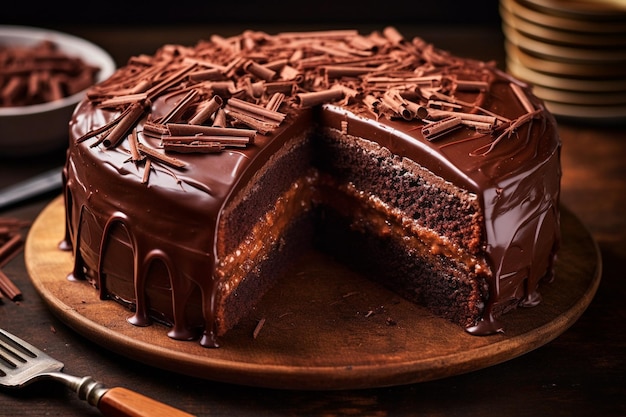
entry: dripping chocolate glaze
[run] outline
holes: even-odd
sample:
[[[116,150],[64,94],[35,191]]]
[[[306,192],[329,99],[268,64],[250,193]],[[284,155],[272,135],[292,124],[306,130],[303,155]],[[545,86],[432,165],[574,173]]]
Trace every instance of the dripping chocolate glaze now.
[[[77,108],[70,124],[71,139],[64,175],[66,182],[67,230],[63,246],[72,247],[75,261],[73,276],[84,279],[87,264],[97,270],[86,273],[106,299],[100,262],[106,252],[111,230],[122,230],[133,244],[136,310],[130,322],[144,326],[151,322],[144,299],[145,282],[151,260],[159,259],[171,275],[174,324],[169,336],[188,340],[196,336],[186,323],[184,308],[195,287],[203,289],[201,297],[204,326],[202,345],[216,347],[218,343],[214,325],[216,280],[213,274],[217,257],[216,238],[221,210],[285,141],[317,124],[378,142],[396,154],[411,159],[450,182],[476,195],[484,211],[485,252],[493,273],[489,286],[490,298],[481,322],[467,331],[480,335],[501,330],[492,312],[513,299],[524,299],[528,305],[538,302],[537,284],[554,262],[535,255],[534,249],[556,255],[559,237],[558,210],[560,171],[559,140],[553,119],[526,86],[496,69],[494,65],[453,57],[418,38],[406,40],[392,28],[364,36],[352,31],[277,34],[250,32],[227,39],[215,36],[192,47],[166,45],[152,57],[134,57],[109,80],[99,84]],[[147,134],[149,122],[187,123],[214,96],[219,96],[230,126],[257,130],[254,140],[242,147],[222,146],[218,152],[208,153],[200,146],[185,153],[164,152],[161,137]],[[145,105],[145,113],[133,125],[142,144],[185,165],[174,167],[145,153],[133,157],[129,129],[115,146],[103,146],[101,127],[117,120],[132,103]],[[450,117],[453,126],[434,137],[426,138],[423,129]],[[459,122],[458,116],[469,114],[494,118],[489,124]],[[256,104],[251,118],[238,112],[244,103]],[[85,224],[102,225],[102,230],[82,230]],[[217,112],[205,124],[218,123]],[[82,220],[89,215],[94,222]]]

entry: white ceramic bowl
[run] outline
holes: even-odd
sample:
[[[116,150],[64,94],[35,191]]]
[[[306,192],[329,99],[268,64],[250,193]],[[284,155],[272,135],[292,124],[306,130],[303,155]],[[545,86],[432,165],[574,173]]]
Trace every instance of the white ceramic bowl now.
[[[85,97],[85,90],[70,96],[50,102],[26,106],[6,107],[0,107],[0,157],[26,156],[43,153],[66,146],[68,139],[68,124],[75,108],[79,101]],[[115,71],[116,67],[114,60],[107,52],[100,47],[86,40],[67,34],[47,29],[21,26],[0,26],[0,45],[7,46],[13,45],[28,46],[33,46],[44,40],[48,40],[57,44],[59,48],[69,56],[80,57],[83,61],[100,69],[97,75],[96,82],[106,79]]]

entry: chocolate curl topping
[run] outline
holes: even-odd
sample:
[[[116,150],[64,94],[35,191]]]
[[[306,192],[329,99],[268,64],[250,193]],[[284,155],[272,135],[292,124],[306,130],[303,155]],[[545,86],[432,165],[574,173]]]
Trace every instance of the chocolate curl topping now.
[[[422,132],[425,138],[429,140],[433,140],[444,134],[449,132],[459,127],[460,127],[462,121],[460,117],[452,116],[436,122],[426,125],[422,128]]]
[[[383,96],[383,103],[396,113],[399,116],[406,120],[410,120],[413,119],[415,114],[410,111],[409,110],[406,105],[406,101],[398,94],[397,90],[388,90]]]
[[[361,35],[357,35],[350,39],[349,43],[352,47],[360,50],[369,51],[374,53],[378,51],[378,47],[377,43]]]
[[[166,125],[149,120],[146,120],[143,125],[143,133],[145,136],[158,137],[169,133]]]
[[[127,115],[130,111],[130,106],[120,113],[116,118],[101,126],[93,130],[86,133],[82,136],[76,139],[76,143],[80,143],[88,139],[92,138],[96,136],[104,133],[108,131]],[[95,146],[100,143],[101,143],[102,139],[101,139],[91,146]]]
[[[229,136],[244,137],[253,140],[256,135],[256,131],[254,130],[238,128],[232,128],[208,126],[199,126],[184,124],[168,124],[167,127],[168,133],[173,136],[195,136],[199,135],[210,136]]]
[[[510,87],[514,93],[517,98],[523,106],[527,113],[532,113],[535,109],[533,105],[528,98],[522,89],[519,85],[514,83],[510,83]]]
[[[149,80],[141,80],[136,86],[131,89],[131,93],[143,93],[147,91],[152,85],[152,82]]]
[[[297,39],[305,39],[309,38],[318,39],[341,39],[350,38],[358,35],[358,31],[354,30],[330,30],[326,31],[292,32],[284,32],[277,35],[278,38]]]
[[[462,105],[446,101],[436,100],[428,100],[427,105],[427,107],[436,109],[440,109],[448,111],[455,111],[460,110],[464,107]]]
[[[90,89],[88,97],[96,106],[123,112],[114,121],[85,135],[81,140],[103,133],[105,147],[113,147],[129,133],[145,114],[137,106],[157,100],[170,106],[166,116],[160,120],[144,116],[143,135],[161,139],[168,152],[214,152],[229,146],[241,146],[235,138],[248,137],[248,132],[264,135],[271,134],[297,108],[311,107],[332,102],[358,111],[370,111],[377,118],[412,121],[429,141],[464,125],[485,134],[515,127],[532,116],[513,121],[478,106],[490,85],[489,65],[452,56],[417,38],[408,41],[392,26],[363,36],[355,30],[300,32],[284,32],[274,36],[261,32],[247,31],[240,35],[227,38],[216,35],[191,47],[165,45],[153,56],[133,57],[108,80]],[[528,115],[535,110],[523,86],[511,83],[510,87]],[[23,87],[16,82],[9,90],[20,89],[36,90],[41,83],[53,83],[49,78],[36,78]],[[173,108],[168,102],[172,97],[183,97]],[[168,128],[179,129],[178,125],[191,127],[174,132]],[[455,95],[463,91],[463,101]],[[194,130],[196,126],[213,130]],[[153,163],[160,160],[155,156],[151,156]],[[215,136],[232,139],[215,140]],[[221,135],[214,129],[223,129]]]
[[[176,158],[171,157],[160,152],[152,148],[148,147],[141,143],[138,143],[138,150],[143,154],[149,158],[173,167],[178,168],[184,168],[187,164]]]
[[[281,58],[267,63],[262,66],[266,68],[276,72],[281,72],[284,67],[288,65],[289,62],[287,58]]]
[[[144,173],[142,177],[142,183],[144,184],[148,183],[150,173],[151,169],[151,160],[149,159],[147,159],[144,168]]]
[[[285,94],[281,92],[275,92],[271,97],[267,103],[265,107],[269,110],[277,112],[285,98]]]
[[[222,69],[216,68],[213,68],[199,71],[195,71],[189,75],[189,79],[191,82],[212,81],[224,81],[225,77]]]
[[[224,145],[218,142],[198,142],[197,140],[193,143],[187,143],[179,142],[165,143],[164,148],[167,152],[188,153],[217,153],[221,152],[225,149]]]
[[[148,98],[152,100],[158,96],[170,87],[175,84],[176,84],[186,77],[188,73],[195,69],[196,64],[190,64],[182,68],[169,76],[151,88],[147,92]]]
[[[381,105],[381,101],[377,98],[372,95],[368,95],[364,97],[363,101],[364,103],[372,112],[377,114],[379,112],[377,108]]]
[[[116,108],[130,104],[141,102],[147,100],[147,94],[143,93],[139,93],[137,94],[132,94],[115,97],[108,99],[102,101],[99,106],[103,108]]]
[[[428,109],[428,118],[438,120],[453,116],[459,117],[463,120],[474,121],[486,123],[493,125],[496,125],[497,120],[494,116],[460,112],[443,110],[435,109]]]
[[[236,56],[224,69],[224,75],[228,77],[229,78],[234,77],[236,73],[239,69],[244,63],[245,59],[243,56]]]
[[[210,40],[220,48],[227,50],[231,50],[234,53],[238,52],[237,51],[235,42],[230,41],[219,35],[215,34],[210,36]]]
[[[107,148],[115,147],[118,143],[128,135],[131,129],[135,127],[138,122],[144,115],[147,106],[143,103],[134,103],[130,105],[129,111],[113,128],[102,141],[102,144]]]
[[[273,82],[264,84],[266,94],[271,95],[278,93],[281,93],[288,96],[292,96],[295,91],[296,91],[297,87],[297,83],[289,81],[287,82]]]
[[[302,107],[310,107],[318,105],[327,102],[333,102],[342,99],[344,95],[343,91],[340,89],[329,89],[329,90],[296,94],[296,104]]]
[[[297,69],[289,65],[285,65],[280,71],[280,79],[285,80],[292,80],[296,82],[297,83],[301,83],[304,79],[304,78],[301,72]]]
[[[226,114],[224,109],[220,107],[215,114],[214,120],[212,124],[213,127],[222,127],[220,128],[226,127],[227,123],[226,122]]]
[[[189,124],[194,125],[199,125],[203,123],[214,115],[217,110],[223,105],[223,99],[218,95],[214,95],[207,103],[203,105],[195,115],[189,120]]]
[[[397,45],[404,41],[404,39],[403,35],[398,32],[396,28],[389,26],[390,27],[386,27],[383,31],[383,35],[390,41],[392,45]]]
[[[250,78],[244,78],[243,83],[241,90],[246,92],[249,98],[256,100],[260,99],[265,91],[265,81],[252,82]]]
[[[250,143],[251,143],[251,138],[246,136],[238,136],[216,135],[211,136],[199,134],[198,135],[184,136],[166,136],[162,137],[162,144],[166,150],[169,145],[176,144],[201,145],[207,143],[217,143],[221,145],[226,145],[243,147]]]
[[[504,139],[509,137],[520,127],[525,124],[529,122],[540,113],[539,109],[530,112],[522,115],[516,119],[512,120],[508,126],[504,130],[496,139],[489,144],[483,146],[475,150],[472,154],[475,155],[481,155],[483,156],[491,152],[496,146],[499,143]]]
[[[265,135],[273,131],[277,127],[277,123],[272,121],[265,121],[254,116],[249,114],[240,112],[235,110],[229,110],[228,114],[235,122],[235,124],[242,124],[256,130],[260,133]],[[225,122],[220,124],[224,127]],[[215,122],[213,126],[217,126]]]
[[[251,103],[235,98],[231,98],[227,103],[226,107],[244,113],[261,120],[265,120],[268,119],[274,122],[281,123],[287,115],[279,112],[269,110],[261,106]]]
[[[137,130],[138,129],[134,128],[128,138],[129,144],[129,148],[131,155],[131,159],[136,162],[142,160],[143,158],[138,149],[138,137]]]
[[[321,69],[326,77],[330,79],[345,77],[357,77],[368,73],[372,71],[372,69],[367,67],[361,67],[339,66],[325,66],[321,68]]]
[[[454,86],[455,90],[460,91],[486,91],[489,87],[488,83],[484,81],[466,80],[462,80],[456,79],[454,82]]]
[[[256,77],[266,81],[270,81],[274,79],[277,75],[276,71],[252,61],[248,61],[244,64],[243,68],[245,71],[255,76]]]
[[[168,114],[167,114],[159,121],[164,124],[172,122],[176,122],[180,120],[184,114],[194,102],[199,94],[196,89],[190,91],[172,108]]]

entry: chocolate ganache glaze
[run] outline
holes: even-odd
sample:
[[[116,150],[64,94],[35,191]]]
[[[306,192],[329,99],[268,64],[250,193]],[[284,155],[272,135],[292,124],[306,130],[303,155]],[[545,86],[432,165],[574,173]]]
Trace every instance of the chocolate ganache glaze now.
[[[147,325],[151,320],[145,291],[155,259],[163,263],[169,276],[173,322],[169,335],[177,339],[195,338],[186,314],[191,295],[199,288],[204,346],[217,347],[215,295],[221,284],[216,270],[221,255],[218,245],[221,212],[288,139],[320,126],[379,143],[401,158],[408,158],[457,187],[475,195],[482,210],[482,241],[467,249],[485,258],[489,267],[488,298],[480,321],[466,330],[480,336],[502,330],[494,314],[508,309],[515,301],[530,307],[541,301],[537,288],[542,279],[550,280],[559,242],[560,142],[553,117],[523,83],[498,70],[494,64],[451,56],[418,38],[409,40],[390,27],[364,36],[353,30],[270,34],[250,31],[227,39],[216,35],[192,47],[165,45],[152,56],[135,56],[109,79],[95,86],[75,110],[70,126],[71,137],[65,169],[66,234],[61,246],[73,252],[75,263],[71,278],[91,280],[103,299],[108,297],[105,270],[118,269],[131,276],[135,300],[121,300],[133,304],[132,324]],[[131,246],[132,259],[109,256],[110,240],[122,234]]]

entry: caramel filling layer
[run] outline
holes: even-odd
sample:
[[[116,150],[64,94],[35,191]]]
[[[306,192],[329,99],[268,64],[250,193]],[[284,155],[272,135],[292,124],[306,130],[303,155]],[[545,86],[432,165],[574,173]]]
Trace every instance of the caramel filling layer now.
[[[317,204],[323,204],[329,206],[347,218],[352,218],[351,227],[380,236],[399,236],[405,246],[425,258],[432,258],[442,256],[453,259],[468,271],[485,276],[491,273],[488,265],[484,259],[472,255],[462,248],[449,242],[446,238],[417,224],[415,220],[407,218],[401,211],[390,207],[375,196],[358,191],[352,184],[336,185],[331,177],[310,174],[297,180],[285,193],[278,198],[274,207],[255,225],[247,238],[231,253],[219,260],[218,273],[224,298],[236,289],[239,284],[259,261],[267,257],[281,238],[293,218],[298,218]]]

